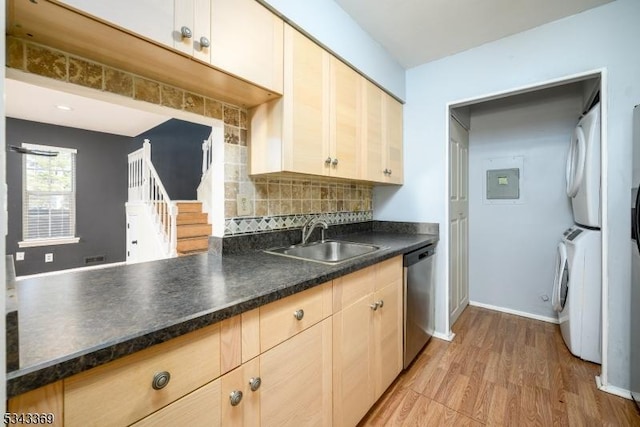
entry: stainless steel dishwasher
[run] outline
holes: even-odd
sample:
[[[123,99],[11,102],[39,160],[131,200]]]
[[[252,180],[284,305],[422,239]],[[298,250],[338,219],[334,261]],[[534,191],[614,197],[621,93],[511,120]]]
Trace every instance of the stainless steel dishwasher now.
[[[404,255],[404,366],[405,370],[433,335],[435,316],[433,273],[433,256],[435,252],[435,245],[431,244]]]

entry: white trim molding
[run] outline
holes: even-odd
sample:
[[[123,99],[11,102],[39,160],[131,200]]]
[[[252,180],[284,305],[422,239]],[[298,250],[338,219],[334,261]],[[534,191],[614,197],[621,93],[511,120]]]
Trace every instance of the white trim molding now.
[[[627,399],[631,400],[632,398],[630,391],[622,388],[610,385],[604,385],[601,380],[601,376],[596,376],[595,379],[597,387],[601,391]]]
[[[16,277],[16,280],[23,280],[33,278],[50,276],[53,275],[64,274],[72,272],[77,272],[103,269],[113,267],[122,266],[126,265],[126,262],[117,262],[113,263],[101,264],[99,265],[82,267],[67,269],[35,274],[29,275],[20,276]]]
[[[450,331],[448,334],[443,334],[438,332],[434,332],[433,335],[434,338],[437,338],[446,341],[452,342],[454,339],[456,335],[456,334]]]
[[[79,243],[80,237],[67,237],[63,238],[37,239],[32,239],[18,242],[18,247],[21,248],[49,246]]]
[[[534,314],[517,310],[507,308],[488,304],[482,303],[475,301],[469,301],[469,305],[473,306],[506,313],[515,315],[523,317],[555,324],[559,324],[559,320],[556,318]]]

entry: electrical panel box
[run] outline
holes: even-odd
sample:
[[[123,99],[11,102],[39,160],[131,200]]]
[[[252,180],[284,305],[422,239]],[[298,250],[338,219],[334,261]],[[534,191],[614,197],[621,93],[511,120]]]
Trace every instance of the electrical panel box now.
[[[486,171],[486,199],[490,200],[493,199],[520,199],[520,168],[510,168],[508,169],[495,169]]]

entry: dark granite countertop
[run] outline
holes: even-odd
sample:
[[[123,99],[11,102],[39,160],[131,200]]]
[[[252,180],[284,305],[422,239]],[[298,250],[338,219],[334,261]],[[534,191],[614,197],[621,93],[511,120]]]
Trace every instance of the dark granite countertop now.
[[[203,254],[89,271],[64,273],[40,278],[23,279],[17,282],[19,309],[20,369],[7,373],[7,396],[11,397],[108,362],[123,356],[304,290],[346,274],[437,241],[439,236],[431,234],[406,234],[382,232],[365,232],[343,236],[344,240],[375,244],[385,248],[371,254],[337,265],[327,265],[272,255],[257,251],[234,255]]]

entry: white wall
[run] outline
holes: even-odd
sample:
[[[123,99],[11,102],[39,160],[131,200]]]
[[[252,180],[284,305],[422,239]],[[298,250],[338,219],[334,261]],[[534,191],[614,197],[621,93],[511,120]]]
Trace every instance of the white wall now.
[[[447,222],[447,133],[448,120],[446,108],[447,103],[494,93],[603,67],[608,70],[608,123],[605,130],[610,144],[607,161],[609,188],[608,206],[610,239],[605,244],[608,249],[610,291],[609,298],[609,383],[624,388],[628,388],[629,356],[629,326],[630,260],[628,239],[630,219],[629,204],[629,190],[631,186],[631,133],[632,107],[640,101],[640,58],[638,44],[640,40],[640,0],[618,0],[609,4],[436,61],[425,64],[407,71],[407,102],[405,106],[405,185],[400,188],[377,188],[374,195],[375,219],[439,222],[443,226],[436,261],[437,299],[440,309],[436,314],[436,325],[438,333],[446,333],[446,302],[448,237],[445,231]]]
[[[405,100],[405,70],[380,44],[375,41],[341,8],[332,0],[259,0],[268,4],[320,42],[359,70],[364,74],[401,99]]]
[[[558,319],[551,305],[556,248],[563,231],[574,224],[571,206],[565,190],[565,164],[570,138],[581,112],[582,98],[581,85],[574,85],[556,88],[480,104],[471,108],[471,125],[469,151],[469,300],[553,319]],[[483,184],[486,174],[488,159],[509,158],[520,155],[524,160],[520,176],[520,198],[516,201],[502,201],[493,204],[486,200]],[[540,295],[547,295],[550,299],[544,303]]]

